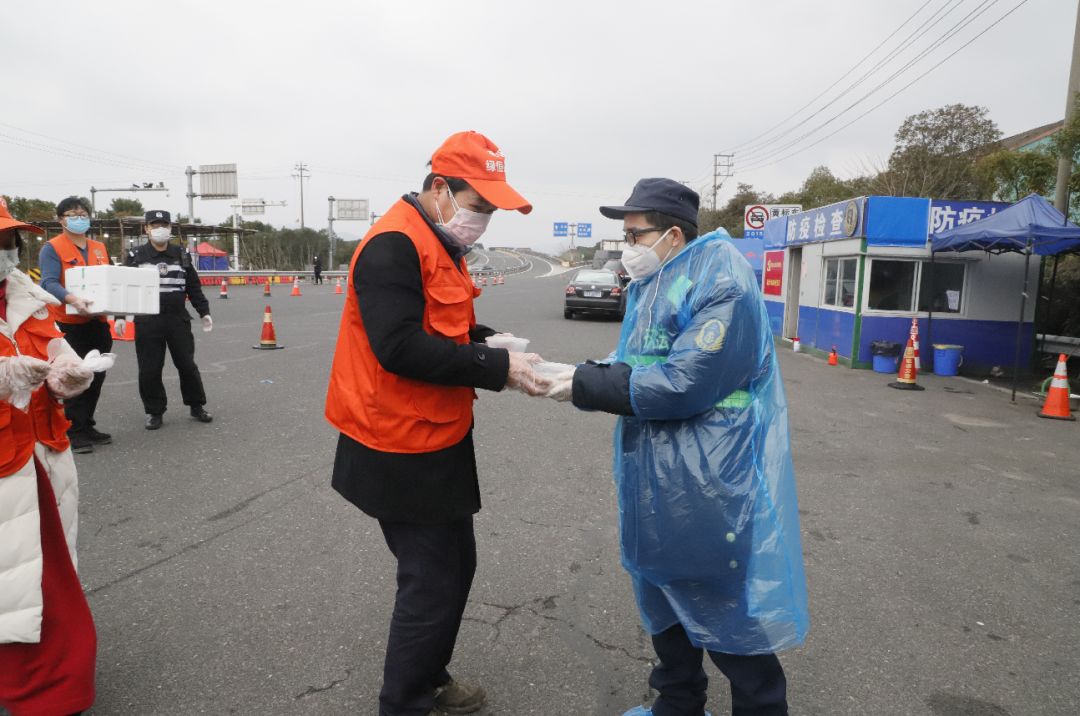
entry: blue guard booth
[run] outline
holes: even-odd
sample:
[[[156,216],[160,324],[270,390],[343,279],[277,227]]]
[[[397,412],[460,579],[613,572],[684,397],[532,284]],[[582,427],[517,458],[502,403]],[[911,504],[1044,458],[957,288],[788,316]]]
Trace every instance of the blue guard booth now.
[[[769,220],[765,225],[762,287],[774,334],[789,340],[799,337],[803,349],[824,354],[835,348],[843,364],[866,369],[872,366],[871,344],[877,340],[905,344],[914,318],[919,326],[920,354],[925,370],[932,354],[927,325],[932,316],[934,343],[963,346],[963,369],[978,372],[1014,365],[1018,317],[1022,317],[1020,287],[1026,274],[1033,284],[1038,274],[1038,265],[1026,266],[1024,257],[1016,254],[989,255],[984,252],[931,254],[929,235],[976,222],[1008,208],[1008,204],[869,195]],[[1024,308],[1019,333],[1022,346],[1022,368],[1030,362],[1035,305],[1028,303]]]

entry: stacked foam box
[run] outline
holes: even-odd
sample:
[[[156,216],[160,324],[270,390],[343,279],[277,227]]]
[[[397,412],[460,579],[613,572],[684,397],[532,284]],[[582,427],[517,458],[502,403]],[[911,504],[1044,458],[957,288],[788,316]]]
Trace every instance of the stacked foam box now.
[[[94,313],[130,314],[159,314],[159,273],[156,269],[103,265],[86,267],[80,266],[67,269],[64,282],[67,290],[82,298],[92,300],[91,308]],[[78,313],[73,307],[69,305],[65,308],[68,314]]]

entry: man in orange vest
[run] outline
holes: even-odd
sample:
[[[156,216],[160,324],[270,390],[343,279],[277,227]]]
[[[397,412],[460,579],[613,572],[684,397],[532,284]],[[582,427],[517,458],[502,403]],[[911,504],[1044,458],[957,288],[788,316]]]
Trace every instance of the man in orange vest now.
[[[81,358],[94,349],[106,354],[112,349],[112,339],[106,317],[102,315],[92,315],[90,302],[73,294],[65,288],[64,271],[74,266],[108,265],[110,261],[104,244],[87,237],[90,226],[90,206],[84,198],[73,196],[64,199],[57,206],[57,215],[63,230],[61,234],[48,241],[41,249],[38,262],[42,272],[41,286],[64,304],[72,306],[78,313],[68,314],[64,305],[50,307],[50,311],[67,341]],[[92,453],[94,446],[111,443],[111,435],[97,430],[94,416],[106,372],[96,373],[92,385],[81,395],[65,402],[65,414],[72,424],[68,433],[74,453]],[[123,320],[119,319],[118,332],[124,331]]]
[[[326,418],[340,432],[332,481],[334,490],[379,522],[389,549],[397,560],[398,587],[386,650],[380,716],[474,712],[485,702],[484,689],[453,680],[447,670],[477,564],[472,517],[481,507],[472,434],[474,388],[498,391],[509,386],[537,396],[550,384],[531,370],[537,356],[490,347],[483,342],[496,331],[476,323],[472,299],[477,296],[464,259],[497,209],[531,212],[531,205],[506,182],[504,156],[490,140],[474,131],[453,134],[434,154],[420,193],[407,193],[376,222],[355,251],[350,266],[351,284],[341,321],[326,402]]]

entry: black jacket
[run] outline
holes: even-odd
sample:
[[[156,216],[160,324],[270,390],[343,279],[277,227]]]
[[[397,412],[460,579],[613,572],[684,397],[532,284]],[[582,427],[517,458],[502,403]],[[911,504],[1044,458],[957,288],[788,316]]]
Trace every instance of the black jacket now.
[[[124,262],[127,266],[155,268],[159,272],[160,282],[160,316],[184,316],[190,318],[185,305],[186,299],[190,299],[192,306],[200,317],[210,314],[209,303],[202,289],[197,272],[193,265],[189,254],[178,245],[170,243],[161,252],[148,242],[129,251]],[[153,320],[155,316],[137,316],[136,321]]]
[[[377,360],[386,371],[414,379],[442,385],[456,385],[500,391],[506,384],[509,365],[508,351],[487,346],[482,342],[497,331],[478,325],[470,334],[471,342],[463,345],[428,333],[422,328],[425,303],[419,257],[410,237],[394,231],[372,236],[357,260],[350,284],[356,292],[367,337]],[[472,432],[456,445],[439,451],[414,454],[392,453],[371,449],[342,434],[339,438],[332,480],[332,487],[364,512],[378,519],[395,522],[436,523],[462,519],[479,511],[481,507]],[[429,222],[452,257],[462,255],[456,247],[446,245],[444,236]],[[411,196],[404,199],[425,216]]]

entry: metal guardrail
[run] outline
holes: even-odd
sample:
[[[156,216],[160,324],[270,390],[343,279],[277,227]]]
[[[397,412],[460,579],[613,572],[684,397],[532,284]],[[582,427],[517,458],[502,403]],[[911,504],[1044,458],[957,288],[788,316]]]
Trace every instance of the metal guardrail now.
[[[1061,354],[1062,353],[1069,355],[1080,354],[1080,338],[1043,334],[1036,334],[1036,344],[1039,348],[1040,352]]]

